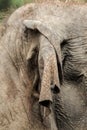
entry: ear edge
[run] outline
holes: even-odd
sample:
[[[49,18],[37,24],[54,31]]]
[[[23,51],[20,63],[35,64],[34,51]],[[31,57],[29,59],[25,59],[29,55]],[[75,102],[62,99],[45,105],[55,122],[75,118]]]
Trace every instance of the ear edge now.
[[[26,27],[32,29],[32,30],[37,29],[37,25],[41,25],[41,22],[37,20],[24,20],[23,23]]]

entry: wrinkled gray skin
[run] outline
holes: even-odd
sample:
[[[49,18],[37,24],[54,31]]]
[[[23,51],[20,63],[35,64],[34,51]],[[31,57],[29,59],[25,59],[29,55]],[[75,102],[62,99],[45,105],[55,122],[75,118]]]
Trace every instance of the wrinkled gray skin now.
[[[65,4],[67,5],[61,4],[53,4],[45,3],[43,4],[32,4],[24,6],[15,11],[11,16],[7,22],[6,29],[0,41],[0,130],[59,130],[87,130],[87,5],[71,5]],[[62,78],[60,75],[60,80],[62,79],[60,87],[60,92],[57,94],[53,94],[53,104],[52,102],[53,116],[51,113],[51,119],[44,119],[43,110],[41,110],[41,105],[39,105],[38,96],[39,92],[38,85],[40,81],[40,77],[38,75],[38,64],[39,42],[39,38],[42,34],[37,30],[32,30],[24,25],[24,20],[28,20],[30,19],[40,20],[50,28],[51,28],[53,33],[57,32],[57,34],[59,41],[59,45],[61,49],[62,58],[62,71],[63,73]]]

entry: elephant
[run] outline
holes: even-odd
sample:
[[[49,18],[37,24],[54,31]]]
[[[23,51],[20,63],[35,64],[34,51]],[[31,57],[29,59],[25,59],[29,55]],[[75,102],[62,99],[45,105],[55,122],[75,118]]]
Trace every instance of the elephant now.
[[[4,33],[0,39],[0,130],[87,130],[87,67],[87,4],[74,4],[59,2],[50,2],[34,3],[28,4],[21,7],[14,12],[12,14],[6,22]]]

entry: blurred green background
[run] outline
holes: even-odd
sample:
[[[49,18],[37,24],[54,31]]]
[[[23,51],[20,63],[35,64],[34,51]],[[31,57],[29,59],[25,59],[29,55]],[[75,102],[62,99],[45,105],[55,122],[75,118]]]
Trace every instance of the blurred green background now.
[[[0,22],[6,17],[10,14],[17,8],[27,3],[33,2],[38,0],[0,0]],[[87,2],[87,0],[61,0],[59,1],[63,1],[66,2],[64,1],[69,2],[67,1],[76,2]],[[38,1],[42,1],[44,0],[40,0]],[[52,0],[50,0],[50,1],[51,1]]]
[[[2,22],[2,20],[9,16],[15,9],[27,3],[33,2],[33,0],[0,0],[0,22]]]
[[[13,8],[17,8],[26,3],[31,2],[33,1],[31,0],[0,0],[0,10],[4,9]]]
[[[20,6],[30,2],[33,2],[33,0],[0,0],[0,10],[5,9],[12,8],[16,8],[20,7]],[[79,2],[87,2],[87,0],[59,0],[62,1],[70,1],[74,2],[73,1],[77,2],[81,1]],[[40,1],[41,1],[42,0],[40,0]],[[50,0],[50,1],[51,1],[52,0]]]

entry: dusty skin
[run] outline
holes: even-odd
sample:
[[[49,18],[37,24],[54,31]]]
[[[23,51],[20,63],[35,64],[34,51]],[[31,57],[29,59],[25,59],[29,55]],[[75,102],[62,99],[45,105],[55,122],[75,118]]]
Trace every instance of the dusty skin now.
[[[0,32],[0,130],[87,130],[87,5],[81,4],[83,5],[77,4],[79,5],[64,3],[56,2],[44,2],[40,3],[34,3],[26,5],[16,10],[9,18],[6,23],[5,28],[3,33]]]

